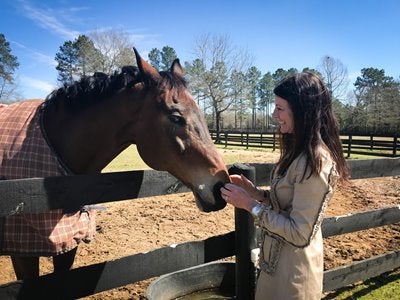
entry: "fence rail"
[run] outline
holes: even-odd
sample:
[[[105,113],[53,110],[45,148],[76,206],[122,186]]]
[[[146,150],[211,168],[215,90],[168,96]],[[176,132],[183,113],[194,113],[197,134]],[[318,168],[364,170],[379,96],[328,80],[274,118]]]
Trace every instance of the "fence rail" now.
[[[235,232],[230,232],[224,235],[214,236],[204,240],[189,242],[162,248],[117,259],[74,269],[65,273],[44,275],[36,279],[12,282],[0,286],[0,299],[50,298],[59,299],[76,299],[190,267],[230,257],[235,255]],[[165,172],[147,170],[94,175],[86,175],[0,181],[0,210],[1,216],[17,213],[35,212],[57,207],[71,209],[79,205],[115,201],[188,191],[183,185],[172,176]],[[357,281],[367,279],[400,267],[400,250],[345,266],[325,271],[324,276],[324,291],[331,291]],[[336,235],[400,222],[399,206],[342,216],[338,216],[324,219],[322,229],[324,237]],[[386,158],[375,160],[349,161],[352,178],[364,178],[400,175],[400,158]],[[269,173],[273,164],[251,164],[256,170],[256,185],[269,185]],[[67,204],[74,199],[74,204],[70,208]]]
[[[354,154],[387,157],[400,157],[400,141],[398,136],[385,136],[363,135],[356,135],[348,134],[346,135],[341,135],[341,139],[344,152],[346,153],[349,159],[353,153]],[[264,148],[271,148],[274,152],[279,146],[278,135],[275,133],[257,133],[234,131],[226,131],[220,132],[218,137],[215,130],[210,131],[213,140],[218,144],[224,145],[225,147],[232,146],[246,147],[246,149],[255,147]]]

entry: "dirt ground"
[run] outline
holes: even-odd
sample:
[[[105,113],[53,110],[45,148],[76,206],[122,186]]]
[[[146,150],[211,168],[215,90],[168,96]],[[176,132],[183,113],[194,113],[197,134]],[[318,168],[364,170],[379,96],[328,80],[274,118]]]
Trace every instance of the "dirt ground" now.
[[[98,213],[97,220],[97,233],[95,242],[80,245],[74,267],[84,266],[154,249],[172,244],[204,239],[211,236],[225,233],[234,230],[234,211],[232,207],[228,207],[221,211],[207,214],[199,212],[194,203],[191,192],[172,195],[109,203],[105,204],[107,209]],[[389,251],[400,249],[400,224],[396,224],[355,233],[342,235],[325,239],[325,269],[347,264]],[[352,181],[350,186],[339,187],[328,207],[327,216],[341,215],[378,208],[400,205],[400,176]],[[94,295],[84,299],[145,299],[146,288],[153,279],[144,281]],[[5,256],[0,256],[0,284],[14,281],[15,278],[9,258]],[[271,157],[269,152],[261,155],[256,155],[249,161],[239,162],[274,162],[277,157]],[[51,260],[47,258],[41,258],[42,275],[51,271]]]

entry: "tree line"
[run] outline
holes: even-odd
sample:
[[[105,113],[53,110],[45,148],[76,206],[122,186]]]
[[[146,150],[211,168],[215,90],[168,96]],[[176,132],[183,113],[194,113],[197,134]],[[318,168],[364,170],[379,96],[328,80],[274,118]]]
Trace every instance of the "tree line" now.
[[[294,68],[285,69],[281,68],[263,73],[258,67],[253,65],[251,54],[234,46],[228,36],[220,36],[207,34],[201,36],[195,41],[193,49],[195,60],[182,62],[192,95],[204,112],[210,128],[218,132],[222,129],[234,129],[264,131],[273,131],[275,125],[271,117],[274,99],[273,87],[286,76],[302,71],[316,72],[322,77],[332,95],[334,108],[342,131],[357,133],[387,133],[394,134],[400,131],[400,81],[386,75],[384,69],[369,67],[361,69],[361,74],[349,89],[348,70],[340,60],[327,55],[321,58],[321,63],[315,68],[306,67],[301,70]],[[118,71],[122,66],[135,64],[135,56],[128,35],[120,30],[95,31],[88,35],[80,35],[74,40],[65,41],[55,56],[59,85],[68,84],[84,76],[89,76],[96,72],[111,74]],[[13,92],[14,82],[13,74],[19,65],[17,57],[13,56],[4,35],[0,33],[0,100],[4,100]],[[165,45],[162,49],[152,48],[148,55],[149,61],[158,71],[167,70],[178,56],[174,48]]]

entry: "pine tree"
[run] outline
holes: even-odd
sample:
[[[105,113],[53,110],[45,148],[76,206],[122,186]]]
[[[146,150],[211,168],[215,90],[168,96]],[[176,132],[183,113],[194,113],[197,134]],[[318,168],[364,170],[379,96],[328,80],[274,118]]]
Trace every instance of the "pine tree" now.
[[[56,69],[58,72],[58,80],[64,83],[70,83],[80,78],[81,76],[90,75],[100,69],[101,59],[101,54],[95,47],[93,41],[85,35],[81,35],[73,41],[67,41],[60,47],[60,51],[57,53],[55,59],[58,63]]]
[[[9,43],[3,34],[0,34],[0,99],[4,99],[3,98],[7,89],[7,86],[13,85],[14,81],[14,76],[13,78],[14,71],[18,68],[19,64],[16,56],[12,55]]]
[[[58,72],[58,80],[64,83],[70,83],[74,81],[74,76],[77,72],[78,58],[78,52],[74,44],[75,43],[71,41],[67,41],[60,47],[60,51],[56,55],[55,59],[58,63],[56,69]]]

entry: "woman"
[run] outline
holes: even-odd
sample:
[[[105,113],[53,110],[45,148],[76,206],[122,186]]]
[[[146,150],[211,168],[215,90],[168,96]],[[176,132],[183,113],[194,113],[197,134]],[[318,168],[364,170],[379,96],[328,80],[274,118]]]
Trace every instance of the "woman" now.
[[[321,230],[321,224],[325,210],[332,195],[337,181],[348,181],[348,172],[340,141],[338,125],[332,110],[332,101],[330,93],[317,74],[306,72],[289,76],[279,83],[274,90],[275,98],[275,108],[272,115],[279,125],[281,137],[281,156],[271,175],[271,188],[267,192],[256,188],[245,176],[232,175],[230,183],[221,188],[222,197],[233,206],[244,209],[251,213],[262,230],[262,241],[260,255],[260,270],[256,290],[256,299],[320,299],[322,295],[323,273],[323,240]]]

